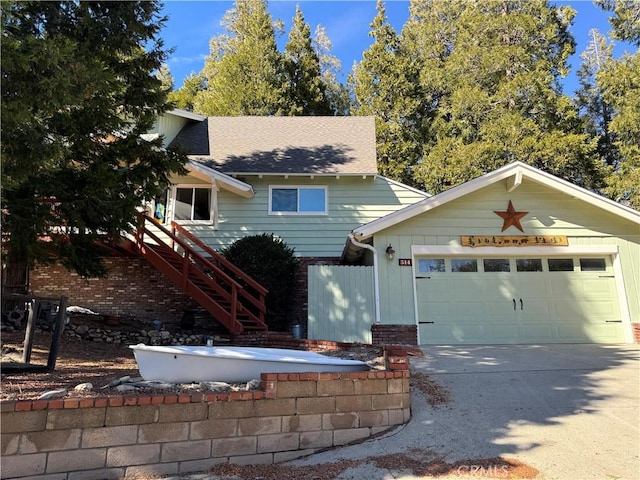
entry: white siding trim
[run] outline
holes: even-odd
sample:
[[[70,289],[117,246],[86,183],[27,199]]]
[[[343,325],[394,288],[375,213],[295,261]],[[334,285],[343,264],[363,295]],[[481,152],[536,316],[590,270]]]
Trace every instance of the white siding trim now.
[[[619,249],[617,245],[587,245],[548,247],[481,247],[473,248],[454,245],[447,246],[435,245],[411,245],[411,251],[413,256],[420,255],[432,255],[465,256],[469,257],[478,256],[524,256],[537,255],[541,256],[562,255],[618,255]]]
[[[170,221],[174,221],[180,225],[212,225],[214,229],[217,229],[218,224],[217,207],[217,193],[218,189],[215,181],[212,185],[183,183],[172,185],[170,189],[170,195],[172,207],[171,216],[166,218]],[[197,188],[202,189],[209,189],[211,192],[211,199],[209,208],[210,212],[210,220],[177,220],[174,218],[175,206],[175,201],[178,188],[189,189],[193,189]]]

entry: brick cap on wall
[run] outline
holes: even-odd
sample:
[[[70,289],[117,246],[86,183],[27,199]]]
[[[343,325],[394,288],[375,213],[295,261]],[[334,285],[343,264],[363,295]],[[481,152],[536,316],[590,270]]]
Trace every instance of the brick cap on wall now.
[[[258,400],[272,398],[270,385],[266,385],[268,389],[251,391],[219,393],[209,392],[182,394],[167,394],[129,395],[105,397],[68,398],[44,400],[12,400],[0,402],[0,412],[29,411],[63,409],[94,408],[167,404],[205,403]],[[364,372],[288,373],[290,374],[265,373],[261,374],[261,382],[271,384],[278,381],[309,381],[386,379],[409,378],[409,370],[373,370],[375,371]]]

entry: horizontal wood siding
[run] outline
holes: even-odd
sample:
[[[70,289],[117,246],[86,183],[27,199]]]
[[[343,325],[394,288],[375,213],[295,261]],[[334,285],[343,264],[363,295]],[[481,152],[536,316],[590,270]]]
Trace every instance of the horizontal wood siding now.
[[[517,211],[530,212],[520,220],[526,235],[557,234],[560,229],[567,235],[576,236],[612,236],[627,235],[635,231],[638,236],[638,225],[558,191],[547,188],[529,181],[524,183],[512,193],[507,192],[505,183],[498,183],[430,211],[426,214],[419,215],[395,227],[403,232],[420,235],[445,235],[457,237],[461,234],[480,235],[500,234],[503,221],[494,211],[506,211],[510,199]],[[504,234],[522,234],[519,230],[511,227]]]
[[[371,326],[375,321],[375,312],[373,268],[362,266],[323,266],[308,266],[308,276],[309,280],[308,295],[309,314],[308,319],[308,338],[315,340],[328,340],[346,342],[352,342],[371,343]]]
[[[381,323],[415,323],[415,310],[412,267],[399,267],[397,258],[411,258],[411,245],[460,245],[460,235],[568,235],[570,245],[615,245],[619,247],[622,271],[630,314],[632,322],[640,322],[640,227],[634,223],[578,200],[568,195],[527,180],[513,192],[507,192],[505,182],[500,182],[462,198],[410,219],[375,235],[374,244],[380,255],[380,289]],[[505,211],[510,199],[517,211],[529,212],[521,221],[524,233],[512,227],[501,233],[503,221],[494,211]],[[390,243],[396,251],[396,258],[392,263],[384,260],[383,250]]]
[[[294,248],[297,255],[303,257],[333,257],[340,256],[350,231],[363,224],[423,199],[425,195],[412,189],[398,185],[383,178],[342,177],[319,178],[311,179],[307,177],[271,177],[267,178],[250,177],[241,179],[252,185],[256,193],[253,198],[245,199],[224,190],[218,191],[218,217],[219,223],[217,231],[207,225],[195,225],[186,227],[216,249],[225,248],[240,238],[255,234],[272,233]],[[269,185],[281,185],[302,186],[311,185],[328,187],[328,215],[268,215]]]

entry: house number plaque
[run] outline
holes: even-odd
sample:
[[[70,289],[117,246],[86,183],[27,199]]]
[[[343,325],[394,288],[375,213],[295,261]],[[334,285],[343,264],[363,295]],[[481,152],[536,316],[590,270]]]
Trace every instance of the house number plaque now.
[[[471,247],[516,247],[539,246],[568,246],[568,240],[566,236],[560,235],[542,235],[520,236],[487,235],[489,236],[461,236],[461,245]]]
[[[412,266],[412,259],[410,258],[400,258],[402,259],[398,259],[398,265],[401,266]]]

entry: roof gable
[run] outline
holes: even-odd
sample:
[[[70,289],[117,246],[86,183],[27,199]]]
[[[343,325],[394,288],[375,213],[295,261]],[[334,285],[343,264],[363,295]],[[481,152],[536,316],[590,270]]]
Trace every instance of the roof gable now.
[[[515,162],[501,168],[441,193],[433,196],[366,224],[353,230],[354,237],[360,241],[365,240],[385,229],[450,202],[500,181],[504,181],[508,191],[516,190],[525,177],[532,181],[571,195],[576,198],[608,212],[636,223],[640,225],[640,212],[625,206],[531,166],[520,162]]]
[[[172,143],[185,149],[192,159],[227,174],[240,174],[373,175],[377,173],[375,127],[374,117],[263,117],[242,116],[238,117],[209,117],[204,121],[191,123],[184,127]]]

